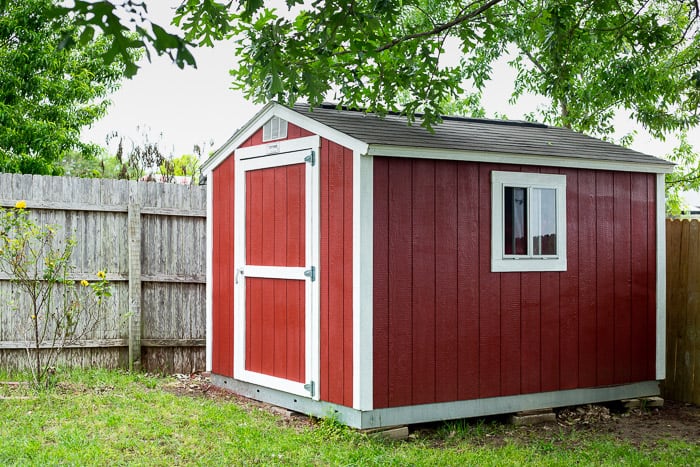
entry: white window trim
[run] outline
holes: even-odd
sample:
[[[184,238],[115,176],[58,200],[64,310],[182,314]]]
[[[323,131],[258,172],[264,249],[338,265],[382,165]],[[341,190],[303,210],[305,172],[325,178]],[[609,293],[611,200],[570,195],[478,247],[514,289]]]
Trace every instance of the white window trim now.
[[[492,189],[492,221],[491,272],[565,271],[567,269],[566,246],[566,176],[562,175],[521,172],[513,172],[493,171],[491,175]],[[506,255],[503,250],[503,228],[504,222],[503,195],[505,186],[529,188],[548,188],[556,190],[556,197],[557,255],[540,257],[526,257]],[[528,223],[532,217],[528,215]]]

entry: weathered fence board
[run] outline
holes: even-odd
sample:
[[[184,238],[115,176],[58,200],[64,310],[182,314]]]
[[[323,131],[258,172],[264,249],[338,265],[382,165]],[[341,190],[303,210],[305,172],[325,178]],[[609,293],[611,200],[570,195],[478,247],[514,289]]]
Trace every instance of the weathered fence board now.
[[[667,253],[667,377],[662,386],[664,397],[671,399],[700,404],[700,220],[666,220]]]
[[[62,242],[71,236],[78,240],[71,260],[76,270],[68,277],[73,280],[95,280],[97,270],[106,270],[113,294],[109,309],[91,333],[63,353],[61,363],[79,366],[128,366],[130,347],[135,354],[131,357],[145,369],[156,372],[185,372],[204,369],[205,317],[205,279],[206,191],[205,187],[100,179],[85,179],[8,174],[0,174],[0,207],[13,207],[18,200],[25,200],[32,217],[42,224],[55,224],[61,227]],[[12,305],[25,305],[7,274],[0,273],[0,367],[15,368],[24,366],[25,352],[21,345],[26,339],[21,318]],[[135,230],[129,236],[129,222]],[[132,327],[131,337],[128,330],[130,319]]]

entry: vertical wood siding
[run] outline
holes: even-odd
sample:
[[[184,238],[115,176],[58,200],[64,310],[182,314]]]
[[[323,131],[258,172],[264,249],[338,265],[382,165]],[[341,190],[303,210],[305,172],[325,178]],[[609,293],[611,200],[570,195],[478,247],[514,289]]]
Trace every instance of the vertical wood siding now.
[[[235,191],[234,182],[234,157],[229,157],[212,172],[214,205],[213,210],[212,269],[212,372],[224,376],[233,377],[234,298],[233,294],[234,274],[234,195]]]
[[[305,382],[305,281],[293,280],[246,278],[246,370],[299,382]]]
[[[322,138],[320,152],[320,282],[320,396],[322,400],[352,407],[353,362],[352,335],[353,322],[352,289],[352,215],[353,151]]]
[[[246,216],[246,262],[250,265],[301,267],[305,266],[305,224],[306,220],[305,187],[305,166],[301,164],[284,166],[246,172],[246,211],[252,215]]]
[[[655,175],[394,158],[375,158],[374,169],[374,408],[511,395],[653,380],[655,356]],[[567,175],[567,272],[491,273],[491,173],[495,170],[559,173]]]
[[[305,201],[305,164],[295,164],[246,172],[246,263],[252,265],[295,267],[305,266],[305,224],[306,220]],[[247,278],[246,286],[246,370],[300,382],[305,381],[305,281],[255,278]]]

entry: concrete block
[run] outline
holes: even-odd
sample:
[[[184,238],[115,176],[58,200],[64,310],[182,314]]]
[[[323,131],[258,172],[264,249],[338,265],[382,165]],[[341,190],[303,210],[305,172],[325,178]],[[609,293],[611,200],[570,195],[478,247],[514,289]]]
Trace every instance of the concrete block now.
[[[624,399],[620,401],[624,408],[628,410],[638,408],[641,406],[641,402],[639,398],[634,398],[632,399]]]
[[[551,423],[556,423],[556,416],[552,409],[539,409],[537,410],[523,411],[515,413],[509,417],[509,423],[516,426],[527,426]]]
[[[389,440],[403,440],[408,439],[409,433],[408,426],[395,426],[393,427],[386,427],[362,430],[359,431],[373,437],[381,438]]]
[[[664,399],[660,397],[656,396],[653,396],[649,397],[641,398],[645,406],[649,408],[652,407],[663,407],[664,403]]]

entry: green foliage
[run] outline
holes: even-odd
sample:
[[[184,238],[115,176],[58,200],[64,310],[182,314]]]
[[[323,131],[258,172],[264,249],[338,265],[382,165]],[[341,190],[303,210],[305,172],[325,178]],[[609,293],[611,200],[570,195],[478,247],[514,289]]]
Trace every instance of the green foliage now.
[[[286,0],[287,12],[269,9],[263,0],[184,0],[176,11],[174,22],[184,30],[184,38],[141,30],[140,48],[149,46],[162,54],[187,44],[211,46],[216,39],[236,38],[238,62],[232,71],[233,87],[255,102],[275,100],[289,105],[302,98],[315,106],[328,98],[342,105],[382,114],[400,110],[413,122],[419,112],[421,124],[429,128],[440,121],[440,115],[451,113],[484,116],[480,100],[497,60],[506,56],[517,73],[511,98],[514,102],[527,93],[544,96],[548,102],[526,117],[605,138],[613,136],[616,116],[627,116],[658,138],[679,134],[700,124],[700,14],[698,0],[520,0],[477,0],[469,3],[461,0],[333,0],[310,2]],[[110,2],[102,1],[103,16],[88,16],[86,2],[77,2],[70,15],[75,13],[80,24],[94,25],[108,18],[105,33],[116,41],[128,27],[117,25]],[[120,5],[146,24],[144,4],[126,0]],[[461,58],[455,62],[445,60],[446,52],[458,49]],[[632,133],[618,142],[630,145]],[[680,147],[677,154],[691,154]],[[187,62],[174,56],[179,65]]]
[[[75,151],[70,151],[62,158],[61,165],[64,176],[78,177],[83,178],[107,178],[103,176],[104,170],[102,170],[102,153],[97,157],[88,157],[85,155]]]
[[[179,157],[171,159],[166,159],[159,167],[161,175],[167,178],[182,177],[189,177],[192,184],[196,184],[198,180],[199,166],[199,160],[196,155],[185,154]]]
[[[108,40],[103,55],[106,63],[119,62],[124,63],[126,77],[133,77],[138,70],[137,57],[131,52],[136,50],[145,52],[150,59],[152,50],[159,55],[167,54],[181,69],[185,66],[197,66],[190,49],[192,44],[177,34],[169,33],[161,26],[148,20],[147,2],[131,0],[114,1],[100,0],[95,1],[75,0],[72,5],[59,4],[52,8],[51,15],[55,18],[68,18],[75,25],[82,28],[82,33],[77,37],[71,34],[63,35],[61,46],[68,49],[83,45],[95,35],[97,30]],[[209,29],[223,33],[226,27],[222,13],[228,7],[211,0],[201,0],[197,2],[200,7],[195,19],[196,23],[188,26],[192,28],[207,29],[200,35],[207,38]],[[194,3],[190,1],[182,4]]]
[[[74,25],[68,17],[50,18],[54,2],[50,0],[26,0],[19,2],[5,2],[0,5],[0,171],[7,172],[45,174],[61,174],[61,159],[72,150],[89,158],[97,152],[97,146],[79,142],[80,130],[105,114],[108,103],[104,97],[116,88],[123,75],[123,66],[118,59],[107,65],[103,59],[107,44],[104,37],[94,36]],[[71,49],[59,48],[61,38],[79,38],[77,45]],[[127,48],[125,54],[135,57]]]
[[[429,127],[452,109],[450,102],[466,99],[467,103],[462,110],[481,114],[478,102],[496,60],[508,54],[517,73],[513,101],[529,92],[550,98],[550,104],[538,110],[539,118],[548,123],[570,127],[589,134],[608,137],[614,129],[613,117],[621,109],[657,137],[697,125],[700,99],[700,56],[697,2],[692,0],[648,2],[644,0],[554,1],[527,0],[519,2],[500,0],[459,1],[409,0],[362,1],[336,0],[306,4],[290,15],[266,8],[261,1],[242,1],[237,15],[227,18],[232,28],[214,28],[199,16],[200,1],[190,0],[178,9],[176,21],[184,27],[190,40],[209,43],[212,37],[236,36],[239,61],[232,73],[234,85],[249,98],[259,102],[274,99],[288,104],[303,98],[314,105],[330,97],[341,104],[376,112],[403,111],[411,120],[417,111],[424,112],[422,123]],[[459,63],[445,64],[442,58],[449,45],[462,53]],[[224,14],[218,16],[219,24],[227,20]],[[289,0],[287,4],[290,8],[300,2]]]
[[[572,128],[585,133],[606,136],[613,133],[615,112],[622,111],[657,137],[697,125],[700,90],[691,78],[700,66],[697,31],[698,26],[697,3],[672,1],[617,0],[546,2],[530,0],[521,2],[508,2],[499,8],[506,19],[496,33],[496,40],[485,47],[512,46],[517,52],[511,63],[517,71],[514,100],[526,92],[542,95],[551,99],[551,105],[541,110],[540,115],[545,122]]]
[[[8,274],[13,285],[12,296],[5,302],[5,311],[16,313],[18,317],[16,321],[23,324],[27,358],[32,375],[32,384],[38,388],[47,385],[58,355],[66,345],[81,338],[92,330],[106,299],[112,295],[104,271],[97,271],[97,279],[91,282],[84,279],[78,282],[70,277],[75,268],[70,261],[76,242],[73,238],[62,239],[57,236],[57,227],[38,223],[30,217],[24,201],[19,201],[14,209],[0,209],[0,270]]]
[[[682,211],[685,207],[682,203],[682,191],[700,191],[700,156],[689,142],[686,135],[682,133],[679,145],[667,158],[677,164],[673,172],[666,175],[666,189],[667,193],[666,208],[667,213],[676,216],[680,215]]]
[[[303,97],[315,106],[329,97],[345,106],[381,113],[402,111],[412,120],[420,110],[423,124],[429,127],[451,108],[450,102],[466,98],[469,104],[460,110],[481,111],[477,101],[491,76],[493,63],[502,56],[513,53],[511,63],[518,73],[512,98],[516,100],[526,92],[549,97],[551,104],[538,110],[543,121],[602,136],[612,134],[614,112],[622,109],[656,136],[698,125],[700,96],[700,52],[698,4],[695,0],[600,0],[593,2],[578,0],[540,1],[478,0],[474,2],[422,0],[332,0],[302,4],[301,0],[287,0],[285,5],[295,13],[286,13],[267,8],[262,0],[184,0],[177,9],[173,22],[185,31],[182,38],[148,21],[145,3],[126,0],[119,2],[99,1],[95,2],[77,1],[74,6],[56,10],[88,28],[100,27],[113,41],[106,58],[112,59],[127,49],[127,27],[115,14],[120,7],[137,26],[139,37],[129,46],[169,53],[180,67],[191,62],[179,54],[191,44],[211,46],[215,40],[236,37],[239,62],[231,72],[234,86],[257,103],[273,99],[290,104]],[[450,43],[462,53],[460,62],[446,65],[442,59]]]

